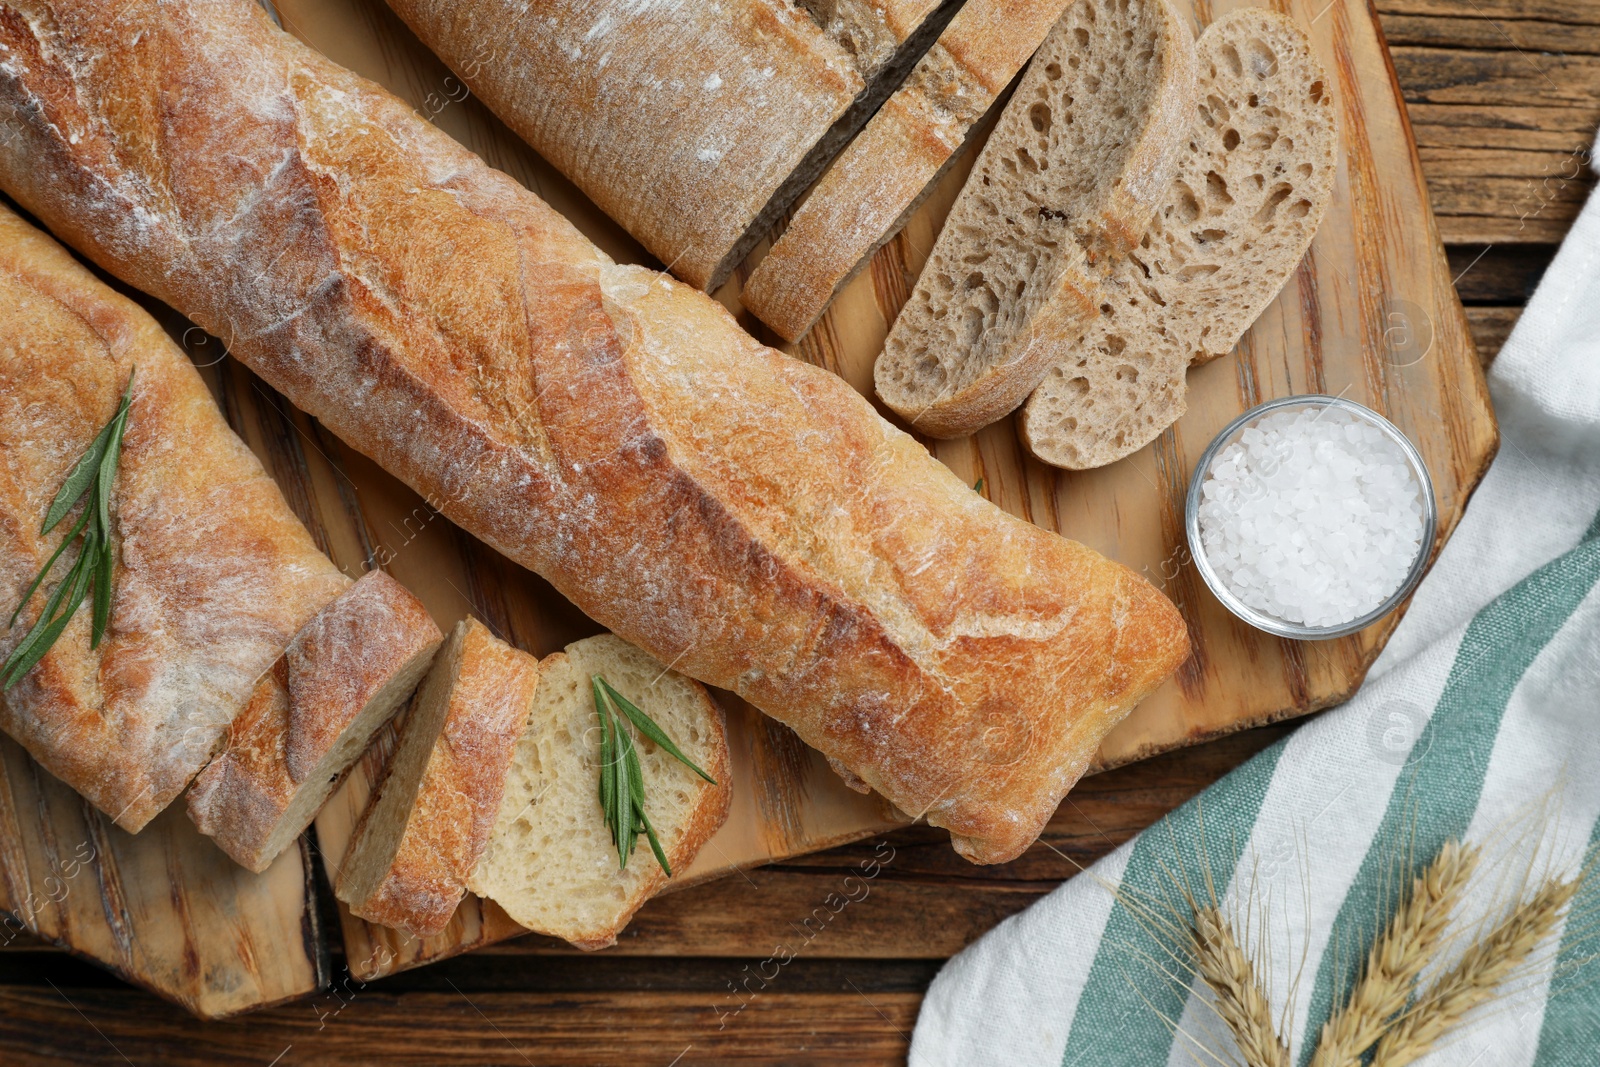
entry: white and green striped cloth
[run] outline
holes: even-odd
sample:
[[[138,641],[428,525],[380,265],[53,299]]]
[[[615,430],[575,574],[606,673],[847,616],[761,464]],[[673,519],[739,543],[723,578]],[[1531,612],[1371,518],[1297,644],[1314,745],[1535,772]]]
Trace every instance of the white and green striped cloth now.
[[[1509,840],[1526,841],[1530,824],[1548,827],[1537,871],[1575,871],[1600,832],[1600,197],[1587,205],[1491,371],[1491,390],[1503,432],[1499,454],[1401,625],[1356,697],[1256,756],[1181,809],[951,959],[932,984],[913,1035],[911,1067],[1171,1065],[1238,1061],[1189,969],[1171,958],[1126,902],[1172,897],[1172,875],[1208,868],[1225,911],[1239,912],[1249,898],[1267,902],[1267,943],[1253,936],[1276,1013],[1292,1002],[1292,1063],[1304,1067],[1332,1002],[1348,988],[1397,888],[1400,850],[1421,863],[1451,837],[1487,843],[1487,857]],[[1600,907],[1599,872],[1578,897],[1560,946],[1536,958],[1532,974],[1421,1062],[1434,1067],[1592,1067],[1600,1062],[1600,964],[1592,920]],[[1481,891],[1462,910],[1505,898],[1503,882],[1498,896]],[[1173,1026],[1221,1056],[1213,1060]]]

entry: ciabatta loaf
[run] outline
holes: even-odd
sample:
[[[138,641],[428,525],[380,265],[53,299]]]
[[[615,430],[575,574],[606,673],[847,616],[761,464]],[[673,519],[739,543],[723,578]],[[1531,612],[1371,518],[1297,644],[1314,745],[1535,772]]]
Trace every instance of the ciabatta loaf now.
[[[624,869],[604,819],[598,796],[601,730],[590,680],[599,675],[648,715],[691,761],[716,780],[713,785],[633,730],[643,774],[645,809],[673,872],[682,872],[726,818],[731,798],[730,767],[723,714],[702,686],[677,674],[614,635],[603,635],[580,641],[543,660],[533,708],[515,754],[489,842],[468,882],[473,892],[496,901],[518,924],[592,950],[611,945],[639,907],[667,883],[667,876],[642,839]]]
[[[974,127],[1046,37],[1068,0],[968,0],[900,87],[839,156],[795,212],[790,224],[744,285],[740,302],[787,340],[797,341],[809,331],[835,296],[904,225],[957,154]]]
[[[1101,316],[1081,341],[1053,366],[1025,406],[1019,425],[1026,447],[1045,462],[1074,470],[1104,465],[1139,450],[1186,411],[1187,367],[1227,352],[1278,294],[1305,254],[1333,195],[1338,136],[1331,91],[1306,37],[1290,19],[1267,10],[1248,8],[1230,12],[1209,27],[1199,41],[1201,105],[1178,174],[1138,249],[1105,265],[1102,278],[1107,295]]]
[[[904,810],[951,829],[958,850],[979,862],[1010,859],[1030,844],[1112,727],[1186,656],[1186,630],[1174,606],[1131,570],[1003,512],[977,494],[834,375],[756,344],[714,300],[657,272],[614,264],[538,198],[466,151],[394,97],[286,37],[248,0],[56,0],[31,19],[0,19],[0,185],[113,273],[155,294],[230,342],[233,354],[340,436],[439,505],[448,518],[546,578],[594,619],[685,674],[738,693]]]
[[[230,724],[224,749],[197,777],[188,797],[188,813],[198,828],[242,866],[260,873],[309,825],[333,789],[374,736],[412,693],[440,645],[443,637],[418,599],[383,571],[372,570],[323,608],[294,637],[279,663],[261,679],[247,709]]]
[[[336,894],[356,916],[424,938],[444,931],[466,891],[467,878],[482,853],[496,819],[515,746],[529,720],[540,675],[538,659],[497,639],[483,623],[471,618],[458,623],[433,664],[406,717],[382,781],[355,830],[335,883]]]
[[[681,278],[701,288],[717,288],[893,86],[886,74],[907,39],[937,7],[937,0],[894,0],[886,5],[849,0],[811,0],[825,27],[790,0],[720,0],[716,3],[641,4],[630,0],[549,0],[533,5],[512,0],[389,0],[394,9],[491,109]]]
[[[38,534],[53,497],[116,408],[133,373],[132,401],[112,495],[115,571],[109,627],[98,649],[91,649],[90,602],[85,601],[49,652],[0,698],[0,725],[44,767],[129,831],[137,832],[176,797],[211,756],[256,685],[302,625],[351,583],[316,547],[261,464],[228,426],[190,361],[147,313],[93,276],[57,244],[0,205],[0,625],[13,611],[45,562],[77,520],[76,510],[48,536]],[[33,625],[42,605],[79,550],[66,554],[11,628],[0,631],[0,657],[8,656]]]
[[[951,211],[909,300],[894,324],[874,370],[877,394],[916,430],[938,438],[970,433],[1008,414],[1032,392],[1062,348],[1075,342],[1093,321],[1102,300],[1092,263],[1124,254],[1138,243],[1173,176],[1194,113],[1195,55],[1188,24],[1166,0],[1074,0],[1036,54]]]

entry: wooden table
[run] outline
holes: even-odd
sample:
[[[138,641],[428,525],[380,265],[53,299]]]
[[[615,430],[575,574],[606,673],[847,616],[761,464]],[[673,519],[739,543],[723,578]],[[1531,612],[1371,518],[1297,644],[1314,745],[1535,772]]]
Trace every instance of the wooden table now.
[[[310,1064],[314,1063],[637,1064],[851,1062],[902,1063],[922,992],[945,959],[1289,730],[1272,726],[1085,780],[1060,809],[1040,842],[1012,864],[978,869],[955,857],[943,832],[913,829],[668,896],[647,905],[615,951],[587,957],[545,940],[528,938],[366,986],[347,979],[325,995],[230,1022],[205,1024],[62,953],[21,937],[0,948],[0,1061],[9,1064]],[[1600,118],[1600,0],[1378,0],[1380,12],[1456,279],[1482,357],[1491,360],[1593,184],[1587,154]],[[842,884],[869,857],[884,868],[871,882]],[[796,958],[781,967],[770,959],[779,945],[802,946]]]

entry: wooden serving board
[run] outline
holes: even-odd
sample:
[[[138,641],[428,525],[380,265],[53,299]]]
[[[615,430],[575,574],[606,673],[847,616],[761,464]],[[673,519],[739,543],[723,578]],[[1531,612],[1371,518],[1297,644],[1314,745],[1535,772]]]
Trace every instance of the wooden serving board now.
[[[1192,465],[1211,437],[1238,413],[1263,399],[1303,392],[1339,393],[1385,412],[1420,447],[1434,477],[1440,513],[1439,544],[1450,534],[1496,446],[1494,421],[1463,313],[1451,284],[1394,75],[1374,17],[1362,0],[1288,0],[1278,5],[1311,31],[1339,106],[1344,152],[1333,205],[1306,262],[1235,353],[1191,373],[1190,413],[1149,448],[1103,471],[1066,474],[1028,459],[1009,419],[965,440],[929,443],[936,455],[1004,508],[1140,569],[1178,604],[1190,626],[1196,653],[1107,740],[1097,758],[1101,768],[1337,703],[1357,686],[1399,616],[1348,639],[1314,644],[1279,641],[1240,624],[1209,596],[1188,560],[1182,524],[1184,494]],[[227,1014],[306,992],[326,980],[302,855],[294,851],[258,881],[236,870],[176,812],[135,838],[107,828],[13,747],[3,750],[7,792],[0,792],[1,903],[49,936],[204,1014]],[[598,629],[547,584],[459,531],[424,502],[225,357],[220,343],[177,319],[168,325],[206,372],[232,423],[268,466],[325,551],[352,575],[380,565],[419,594],[443,627],[471,611],[512,642],[541,656]],[[275,0],[283,27],[335,59],[397,92],[449,133],[541,195],[619,261],[653,263],[640,247],[488,113],[378,0]],[[904,820],[881,800],[851,792],[790,731],[721,693],[728,712],[734,760],[734,808],[727,823],[673,887],[870,835]],[[870,396],[871,365],[971,164],[969,154],[804,342],[788,351],[839,374]],[[420,942],[340,913],[350,979],[364,981],[522,933],[497,907],[469,898],[441,936]],[[331,873],[395,736],[388,728],[318,819],[314,847]],[[27,900],[82,839],[96,841],[97,885],[41,908]],[[1196,0],[1196,29],[1233,5]],[[737,277],[716,296],[739,314]],[[746,313],[745,327],[769,344],[777,340]]]
[[[1104,767],[1341,702],[1355,689],[1399,618],[1397,614],[1351,639],[1313,644],[1278,640],[1238,622],[1209,595],[1188,559],[1182,508],[1191,468],[1212,436],[1247,407],[1277,396],[1315,391],[1345,395],[1385,413],[1420,447],[1434,477],[1441,519],[1438,544],[1450,534],[1496,446],[1495,424],[1465,318],[1453,289],[1389,57],[1370,8],[1356,0],[1282,0],[1278,7],[1310,31],[1339,106],[1344,150],[1333,203],[1311,253],[1235,354],[1192,373],[1189,415],[1143,452],[1103,470],[1068,474],[1028,457],[1009,418],[966,440],[927,443],[940,459],[1002,507],[1138,568],[1179,605],[1195,638],[1193,657],[1105,741],[1096,761]],[[540,194],[617,260],[660,265],[512,133],[508,132],[379,0],[274,0],[282,26],[339,62],[389,87],[466,145]],[[879,831],[896,813],[852,795],[790,734],[729,698],[736,747],[735,810],[681,884]],[[470,608],[524,647],[541,653],[574,635],[584,621],[548,587],[437,520],[387,567],[422,596],[443,622]],[[802,344],[785,350],[839,374],[870,397],[872,363],[976,154],[970,151],[900,235],[881,251]],[[349,965],[360,977],[390,972],[518,933],[498,909],[469,899],[446,934],[421,944],[343,915]],[[351,475],[331,524],[404,526],[410,495],[330,441]],[[335,863],[372,781],[378,755],[369,760],[317,823],[325,858]],[[780,341],[738,305],[738,285],[765,251],[763,245],[718,296],[760,340]],[[1195,31],[1238,3],[1195,1]],[[335,551],[341,564],[372,556],[365,554]]]

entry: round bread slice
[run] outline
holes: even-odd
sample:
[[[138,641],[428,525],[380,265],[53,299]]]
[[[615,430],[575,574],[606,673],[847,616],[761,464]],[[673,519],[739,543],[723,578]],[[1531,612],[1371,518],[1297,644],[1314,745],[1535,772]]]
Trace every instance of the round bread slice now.
[[[1338,132],[1328,82],[1304,34],[1288,17],[1249,7],[1229,13],[1208,27],[1199,43],[1201,103],[1178,175],[1138,248],[1103,269],[1101,315],[1068,357],[1055,364],[1031,396],[1020,419],[1020,433],[1030,452],[1047,463],[1074,470],[1102,466],[1141,449],[1185,413],[1187,367],[1228,352],[1278,294],[1303,258],[1331,200],[1337,163]]]
[[[561,938],[587,950],[610,946],[640,906],[666,884],[667,878],[642,837],[624,869],[605,823],[598,795],[601,732],[590,681],[597,674],[646,713],[685,754],[717,782],[711,785],[650,741],[635,734],[643,776],[646,810],[672,870],[681,873],[726,818],[731,797],[730,764],[723,713],[700,684],[671,671],[631,644],[609,634],[581,640],[540,662],[540,679],[528,725],[517,744],[490,840],[468,881],[469,889],[498,903],[514,921],[531,930]]]
[[[1062,351],[1080,339],[1102,301],[1092,262],[1122,255],[1139,241],[1177,168],[1194,111],[1195,55],[1191,31],[1167,0],[1075,0],[1042,44],[979,157],[943,228],[910,299],[893,326],[874,370],[877,395],[918,431],[937,438],[965,435],[1006,415],[1025,399]]]

